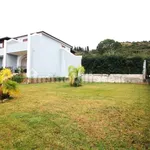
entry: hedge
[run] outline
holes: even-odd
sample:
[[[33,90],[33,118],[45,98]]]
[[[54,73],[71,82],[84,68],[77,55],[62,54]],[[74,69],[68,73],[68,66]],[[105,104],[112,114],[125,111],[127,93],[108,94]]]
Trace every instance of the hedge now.
[[[101,74],[141,74],[143,70],[143,63],[144,59],[140,57],[136,57],[128,58],[121,56],[87,56],[82,58],[82,65],[83,65],[86,71],[86,73]],[[146,59],[148,60],[150,64],[150,58]]]

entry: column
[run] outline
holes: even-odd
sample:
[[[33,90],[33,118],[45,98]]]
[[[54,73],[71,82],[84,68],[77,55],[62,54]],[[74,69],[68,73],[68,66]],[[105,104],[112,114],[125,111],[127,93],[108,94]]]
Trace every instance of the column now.
[[[6,55],[7,49],[7,40],[4,40],[4,47],[3,60],[3,68],[7,67],[6,66],[6,59],[7,55],[6,57],[7,53]]]
[[[31,78],[31,36],[32,35],[28,34],[28,39],[27,52],[27,77],[30,78]]]

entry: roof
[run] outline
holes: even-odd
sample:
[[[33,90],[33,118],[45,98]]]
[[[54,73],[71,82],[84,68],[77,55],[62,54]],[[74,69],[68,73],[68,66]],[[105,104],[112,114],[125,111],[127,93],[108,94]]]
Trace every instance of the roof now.
[[[0,42],[3,42],[1,41],[12,39],[9,37],[2,37],[1,39],[0,37]]]
[[[35,33],[43,33],[42,34],[47,36],[55,40],[68,46],[71,48],[73,47],[69,44],[68,44],[65,42],[55,37],[44,31],[40,31]],[[25,36],[29,36],[27,34],[25,35],[23,35],[19,36],[13,38],[15,39],[20,38]],[[34,34],[34,33],[30,33],[33,34]]]

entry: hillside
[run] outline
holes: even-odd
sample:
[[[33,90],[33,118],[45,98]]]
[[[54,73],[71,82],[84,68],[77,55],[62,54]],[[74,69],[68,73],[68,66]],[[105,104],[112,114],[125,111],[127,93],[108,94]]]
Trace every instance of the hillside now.
[[[109,48],[108,48],[106,52],[102,53],[98,53],[100,52],[96,49],[87,51],[82,48],[83,49],[76,50],[75,48],[76,54],[77,55],[100,55],[98,54],[103,55],[116,55],[130,57],[136,56],[145,57],[150,57],[150,41],[143,41],[139,42],[120,42],[121,46],[118,48],[113,49]]]

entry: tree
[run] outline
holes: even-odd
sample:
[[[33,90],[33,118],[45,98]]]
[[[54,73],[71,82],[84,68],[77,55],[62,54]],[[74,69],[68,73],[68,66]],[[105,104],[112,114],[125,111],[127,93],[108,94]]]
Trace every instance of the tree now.
[[[78,49],[74,46],[73,50],[76,51]]]
[[[87,46],[87,52],[89,52],[89,46]]]
[[[115,51],[117,49],[122,47],[121,43],[118,42],[112,39],[106,39],[102,41],[98,44],[97,49],[99,52],[100,53],[102,54],[106,52]]]
[[[69,81],[71,86],[81,86],[82,84],[82,77],[81,76],[85,71],[84,67],[82,66],[77,67],[77,68],[73,66],[69,66],[68,70],[69,74]]]
[[[13,96],[18,94],[18,89],[17,84],[16,82],[11,80],[11,79],[13,75],[10,69],[4,69],[0,71],[0,100],[4,100],[2,99],[7,98],[10,96]]]

